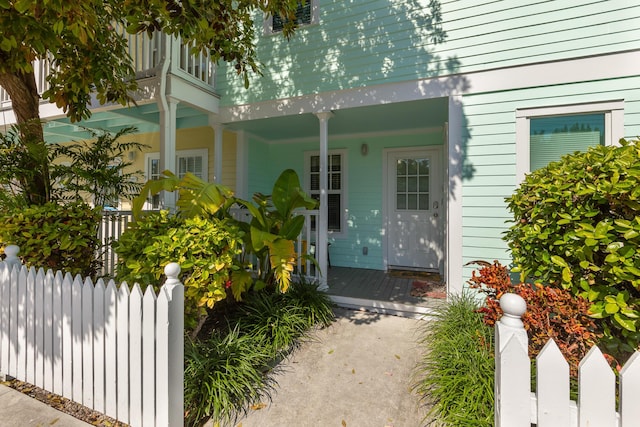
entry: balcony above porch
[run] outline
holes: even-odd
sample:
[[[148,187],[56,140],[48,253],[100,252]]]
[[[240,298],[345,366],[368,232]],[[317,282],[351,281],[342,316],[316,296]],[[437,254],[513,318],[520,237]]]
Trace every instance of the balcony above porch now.
[[[90,136],[82,127],[116,130],[134,125],[142,132],[158,131],[159,123],[159,113],[163,99],[170,99],[178,103],[177,114],[178,121],[187,121],[190,126],[195,120],[203,125],[207,125],[207,115],[218,112],[219,97],[216,91],[216,67],[207,56],[201,53],[193,54],[190,46],[185,44],[178,38],[160,34],[150,37],[146,34],[129,35],[121,28],[117,29],[127,41],[138,88],[137,92],[131,94],[134,104],[128,107],[123,107],[118,104],[100,104],[94,96],[90,106],[92,117],[79,124],[71,123],[62,110],[51,103],[41,99],[40,110],[40,117],[45,123],[45,141],[53,143],[82,139]],[[36,83],[40,95],[48,89],[47,78],[53,69],[50,60],[39,60],[34,63]],[[9,126],[16,122],[10,98],[4,89],[0,87],[0,125]]]

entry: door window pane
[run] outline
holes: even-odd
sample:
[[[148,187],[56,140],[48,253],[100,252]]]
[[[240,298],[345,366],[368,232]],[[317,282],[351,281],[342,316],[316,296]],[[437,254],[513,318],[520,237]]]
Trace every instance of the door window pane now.
[[[406,159],[398,159],[396,163],[396,210],[429,210],[429,173],[430,167],[428,158],[408,158]]]

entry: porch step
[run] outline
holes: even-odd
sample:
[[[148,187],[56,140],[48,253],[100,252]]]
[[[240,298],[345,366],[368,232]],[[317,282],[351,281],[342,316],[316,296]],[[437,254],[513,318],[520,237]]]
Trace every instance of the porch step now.
[[[398,303],[387,301],[376,300],[342,296],[328,294],[331,300],[340,307],[352,309],[363,310],[376,313],[394,315],[403,317],[427,320],[428,316],[434,313],[435,309],[432,307],[427,307],[415,305]]]

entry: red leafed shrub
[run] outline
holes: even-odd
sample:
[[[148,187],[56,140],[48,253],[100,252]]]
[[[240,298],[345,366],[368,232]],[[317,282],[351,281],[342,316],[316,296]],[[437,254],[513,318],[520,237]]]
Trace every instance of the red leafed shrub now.
[[[482,261],[476,261],[482,267],[473,273],[469,281],[470,287],[479,290],[487,295],[485,304],[480,310],[484,315],[484,322],[489,325],[494,325],[503,314],[499,304],[499,298],[506,292],[517,293],[527,302],[527,310],[522,318],[529,337],[529,356],[534,359],[549,339],[553,338],[570,366],[572,376],[577,376],[578,364],[592,346],[596,344],[601,336],[597,331],[595,323],[588,313],[591,304],[586,299],[574,296],[568,291],[558,288],[553,288],[537,284],[533,285],[524,283],[515,285],[511,283],[508,270],[497,261],[492,264]]]

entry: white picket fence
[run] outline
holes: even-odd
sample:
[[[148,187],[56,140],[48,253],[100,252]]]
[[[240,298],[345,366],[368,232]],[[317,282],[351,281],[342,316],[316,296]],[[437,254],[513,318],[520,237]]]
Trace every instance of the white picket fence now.
[[[118,287],[112,280],[106,284],[101,279],[94,285],[91,280],[58,272],[30,269],[16,264],[10,260],[0,263],[0,374],[33,384],[50,392],[63,396],[132,426],[183,426],[184,328],[184,289],[178,278],[181,269],[175,262],[165,267],[166,281],[157,296],[150,285],[143,294],[137,283],[130,289],[125,282]]]
[[[640,427],[640,406],[637,401],[640,394],[640,352],[636,351],[619,373],[619,405],[616,409],[616,376],[598,348],[594,346],[579,364],[578,390],[578,402],[570,401],[569,376],[569,366],[554,341],[550,340],[540,352],[536,359],[536,392],[531,391],[531,366],[528,354],[528,337],[520,318],[526,310],[526,303],[519,295],[505,293],[499,301],[504,314],[496,326],[495,353],[496,357],[495,384],[495,427],[529,427],[533,425],[540,427]]]

